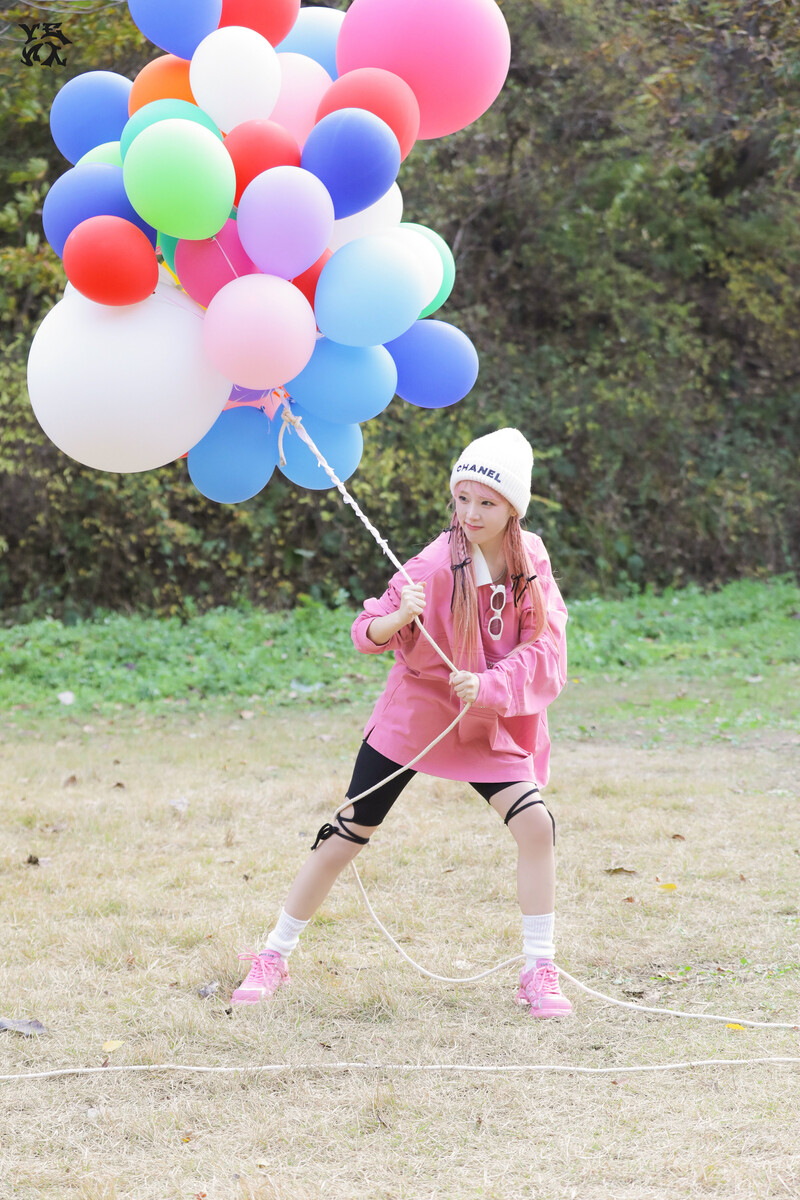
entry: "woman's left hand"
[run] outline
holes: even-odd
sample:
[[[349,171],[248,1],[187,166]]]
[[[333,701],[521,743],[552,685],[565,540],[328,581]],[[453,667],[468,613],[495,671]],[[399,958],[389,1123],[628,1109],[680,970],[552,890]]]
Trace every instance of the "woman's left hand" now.
[[[465,703],[473,703],[477,700],[480,682],[479,678],[476,674],[465,671],[458,671],[451,674],[450,683],[459,700]]]

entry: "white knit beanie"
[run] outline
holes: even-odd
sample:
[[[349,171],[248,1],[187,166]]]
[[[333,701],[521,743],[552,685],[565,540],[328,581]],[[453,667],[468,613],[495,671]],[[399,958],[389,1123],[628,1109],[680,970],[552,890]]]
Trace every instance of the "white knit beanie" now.
[[[512,428],[503,428],[474,440],[464,450],[452,470],[450,482],[451,493],[461,481],[475,481],[485,484],[501,494],[512,506],[520,518],[524,517],[530,500],[531,477],[533,458],[531,446],[519,430]]]

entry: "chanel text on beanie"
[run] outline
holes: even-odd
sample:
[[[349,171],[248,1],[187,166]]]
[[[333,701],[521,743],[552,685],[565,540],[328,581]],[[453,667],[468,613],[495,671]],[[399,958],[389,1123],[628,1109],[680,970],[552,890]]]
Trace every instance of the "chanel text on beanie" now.
[[[450,482],[451,493],[462,481],[474,481],[486,484],[502,495],[512,506],[520,518],[524,517],[530,500],[531,475],[533,463],[533,453],[528,441],[518,429],[504,428],[474,440],[464,450],[452,470]]]

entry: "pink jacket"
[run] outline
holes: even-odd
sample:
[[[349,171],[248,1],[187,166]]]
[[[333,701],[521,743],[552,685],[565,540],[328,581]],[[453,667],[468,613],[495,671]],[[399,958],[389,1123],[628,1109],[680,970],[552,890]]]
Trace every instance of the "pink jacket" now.
[[[453,732],[425,756],[415,768],[430,775],[474,782],[513,782],[533,780],[542,787],[548,781],[550,747],[546,710],[566,683],[566,607],[553,577],[548,555],[539,536],[525,532],[524,538],[545,596],[549,624],[538,640],[511,657],[507,657],[533,626],[528,594],[515,608],[512,588],[507,586],[502,638],[495,642],[488,635],[490,585],[478,586],[482,655],[477,672],[480,683],[478,699]],[[455,718],[461,707],[449,685],[449,670],[414,623],[401,629],[385,646],[375,646],[366,635],[371,620],[397,610],[405,577],[397,571],[381,599],[369,598],[351,627],[354,644],[363,653],[395,652],[395,660],[384,690],[365,728],[365,738],[374,749],[404,766]],[[453,620],[451,612],[452,578],[448,533],[444,533],[405,565],[413,582],[426,582],[426,607],[422,618],[429,633],[453,662]]]

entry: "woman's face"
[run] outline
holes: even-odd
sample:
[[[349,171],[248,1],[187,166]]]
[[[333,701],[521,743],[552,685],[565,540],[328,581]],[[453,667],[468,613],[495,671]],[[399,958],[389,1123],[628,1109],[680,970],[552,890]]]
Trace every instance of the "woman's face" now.
[[[497,549],[502,543],[507,523],[513,512],[512,506],[496,490],[471,480],[457,484],[453,494],[458,520],[468,540],[485,551]]]

